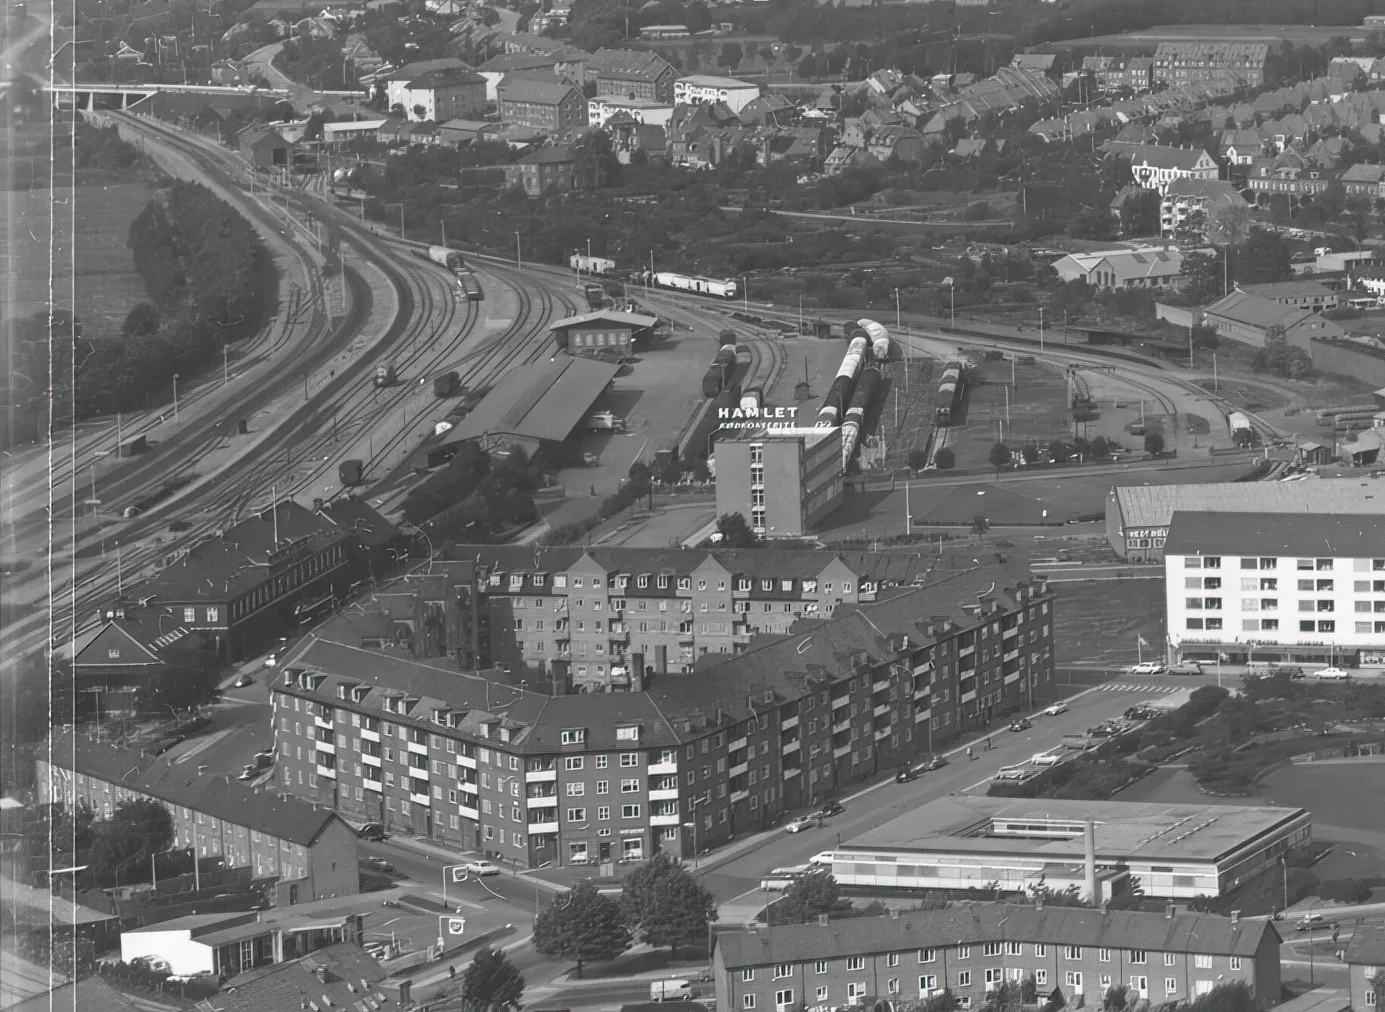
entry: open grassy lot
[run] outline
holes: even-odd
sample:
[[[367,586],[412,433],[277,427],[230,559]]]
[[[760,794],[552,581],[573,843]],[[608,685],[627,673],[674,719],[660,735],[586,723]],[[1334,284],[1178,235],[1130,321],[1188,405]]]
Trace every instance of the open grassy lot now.
[[[1332,38],[1340,36],[1352,39],[1365,39],[1368,34],[1361,26],[1325,26],[1254,24],[1199,24],[1195,25],[1163,25],[1120,34],[1076,38],[1052,44],[1052,48],[1081,47],[1085,49],[1100,47],[1131,51],[1146,49],[1151,51],[1164,42],[1200,42],[1233,43],[1268,42],[1276,47],[1286,41],[1296,45],[1323,46]]]

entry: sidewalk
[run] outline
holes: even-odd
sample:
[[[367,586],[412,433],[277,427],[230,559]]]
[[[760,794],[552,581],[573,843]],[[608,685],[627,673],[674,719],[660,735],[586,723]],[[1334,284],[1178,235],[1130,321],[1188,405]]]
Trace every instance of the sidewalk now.
[[[396,834],[389,837],[390,843],[426,856],[433,857],[459,864],[480,858],[477,852],[456,850],[442,846],[432,841]],[[516,871],[498,864],[502,874],[532,883],[539,887],[555,893],[567,892],[571,887],[542,878],[538,870]]]

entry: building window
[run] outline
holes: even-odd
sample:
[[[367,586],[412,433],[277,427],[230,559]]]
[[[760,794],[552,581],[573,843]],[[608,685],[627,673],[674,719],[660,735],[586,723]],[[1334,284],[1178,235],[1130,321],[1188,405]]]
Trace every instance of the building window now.
[[[784,1009],[793,1004],[793,997],[794,993],[792,989],[785,989],[776,991],[776,1008],[780,1009]]]
[[[957,958],[962,959],[970,958],[970,945],[959,945],[957,949]]]
[[[852,956],[847,958],[847,971],[855,971],[864,970],[865,966],[865,960],[863,956]]]
[[[900,993],[900,985],[899,978],[889,978],[887,981],[887,994],[896,995]]]
[[[1212,958],[1210,955],[1199,954],[1194,956],[1194,964],[1196,969],[1211,969],[1213,965]]]
[[[988,942],[983,944],[983,954],[988,957],[997,956],[1001,955],[1002,949],[1001,943],[997,942]]]
[[[936,983],[937,979],[935,975],[921,975],[919,978],[919,989],[920,997],[927,997],[932,990],[936,989]]]
[[[1141,965],[1147,963],[1147,953],[1143,950],[1130,950],[1130,963],[1137,965]]]
[[[1173,995],[1178,993],[1177,978],[1170,977],[1165,979],[1165,985],[1166,995]]]
[[[1068,971],[1066,974],[1066,982],[1069,987],[1080,990],[1082,987],[1082,973],[1079,971]]]
[[[580,756],[570,756],[565,758],[565,769],[568,771],[579,771],[583,769],[584,757]]]
[[[742,1005],[744,1009],[755,1009],[755,994],[744,994],[742,1000]]]
[[[742,982],[748,982],[753,981],[755,977],[755,972],[753,968],[747,968],[742,970]]]
[[[779,964],[774,966],[773,971],[773,979],[777,980],[791,977],[793,973],[793,968],[792,964]]]
[[[969,987],[971,984],[971,971],[962,971],[958,973],[957,983],[959,987]]]
[[[632,804],[622,806],[622,818],[627,819],[639,819],[642,807],[638,804]]]
[[[816,990],[816,1000],[820,1003],[826,1003],[828,996],[828,986],[819,986]]]
[[[1036,986],[1046,986],[1048,978],[1046,969],[1039,969],[1035,971]]]
[[[1046,944],[1036,943],[1035,946],[1035,956],[1043,959],[1046,955]]]
[[[917,957],[917,961],[921,964],[935,962],[935,950],[929,948],[918,950]]]
[[[1230,957],[1229,963],[1229,967],[1231,970],[1238,971],[1242,969],[1241,962],[1242,962],[1240,957]]]
[[[1073,946],[1067,946],[1065,949],[1065,958],[1072,960],[1080,960],[1082,957],[1082,951],[1081,947]]]
[[[826,974],[828,970],[828,962],[820,959],[815,961],[815,974]]]

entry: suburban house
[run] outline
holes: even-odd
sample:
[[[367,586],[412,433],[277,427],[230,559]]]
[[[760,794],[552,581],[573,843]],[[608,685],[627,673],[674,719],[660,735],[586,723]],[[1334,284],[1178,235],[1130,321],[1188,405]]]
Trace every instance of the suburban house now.
[[[500,119],[507,124],[538,129],[558,138],[565,139],[585,129],[588,124],[587,103],[579,89],[567,83],[551,83],[506,77],[500,84],[497,90]]]
[[[455,71],[472,71],[471,67],[461,59],[454,57],[442,57],[436,59],[415,61],[381,76],[376,80],[376,86],[383,84],[388,107],[403,106],[407,111],[413,103],[407,101],[407,92],[412,82],[438,72]]]
[[[1183,256],[1176,247],[1162,246],[1068,254],[1051,265],[1064,281],[1078,280],[1097,288],[1154,288],[1171,286],[1177,283],[1180,274]]]
[[[1280,328],[1288,343],[1311,353],[1311,341],[1318,338],[1339,338],[1345,335],[1344,329],[1310,309],[1291,308],[1277,301],[1237,289],[1204,309],[1204,323],[1212,327],[1219,336],[1257,347],[1265,347],[1273,328]]]
[[[1382,180],[1385,180],[1385,166],[1359,163],[1347,169],[1342,175],[1340,180],[1347,196],[1361,196],[1373,200],[1382,194]]]
[[[1173,180],[1183,178],[1192,179],[1217,180],[1219,171],[1217,163],[1208,152],[1200,148],[1178,148],[1156,145],[1140,145],[1130,152],[1132,178],[1135,182],[1143,187],[1157,189],[1163,194]]]
[[[505,167],[507,186],[521,185],[530,196],[540,196],[553,186],[561,190],[572,189],[574,182],[574,162],[570,146],[541,147],[524,155],[511,165]]]
[[[257,168],[287,168],[291,163],[290,154],[293,146],[274,129],[266,126],[250,126],[237,137],[238,150]]]
[[[1264,153],[1265,143],[1258,129],[1228,129],[1223,131],[1218,142],[1220,154],[1230,165],[1249,165]]]
[[[1359,1010],[1378,1009],[1381,1005],[1381,995],[1385,990],[1385,928],[1359,921],[1353,926],[1353,932],[1342,959],[1348,965],[1351,1008]]]

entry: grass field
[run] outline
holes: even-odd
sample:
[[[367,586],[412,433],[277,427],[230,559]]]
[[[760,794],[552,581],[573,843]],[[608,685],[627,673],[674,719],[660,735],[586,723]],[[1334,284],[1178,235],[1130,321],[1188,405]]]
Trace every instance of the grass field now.
[[[65,308],[73,305],[73,234],[71,214],[75,207],[77,220],[75,309],[86,333],[94,336],[118,334],[126,313],[147,295],[142,280],[136,272],[126,243],[130,223],[150,199],[151,191],[140,183],[103,186],[81,186],[52,196],[48,190],[13,191],[0,210],[0,234],[12,235],[16,241],[9,254],[9,270],[0,275],[0,304],[6,317],[23,317],[42,311],[49,301],[50,272],[54,303]]]
[[[1153,49],[1163,42],[1215,42],[1234,43],[1268,42],[1275,46],[1286,41],[1296,45],[1322,46],[1335,37],[1342,36],[1352,40],[1366,39],[1368,34],[1360,25],[1344,26],[1275,25],[1270,24],[1201,24],[1197,25],[1163,25],[1121,34],[1076,38],[1052,44],[1052,48],[1073,48],[1094,49],[1101,47],[1126,50]]]
[[[1102,580],[1056,584],[1055,624],[1054,633],[1057,664],[1096,664],[1114,669],[1137,661],[1137,637],[1142,637],[1149,646],[1144,649],[1144,657],[1158,656],[1165,641],[1164,620],[1164,585],[1161,579]]]

